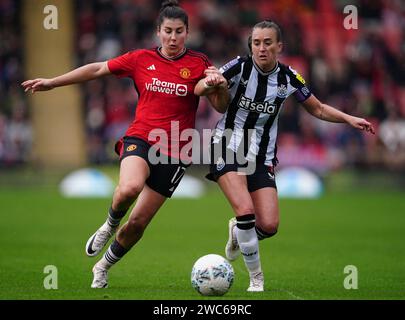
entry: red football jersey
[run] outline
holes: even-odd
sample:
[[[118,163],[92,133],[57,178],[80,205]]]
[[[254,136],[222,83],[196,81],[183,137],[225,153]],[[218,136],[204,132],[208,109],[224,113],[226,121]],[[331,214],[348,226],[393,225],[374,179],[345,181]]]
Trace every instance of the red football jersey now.
[[[184,159],[179,153],[185,145],[191,141],[190,137],[181,137],[181,133],[187,129],[195,129],[195,117],[200,97],[194,95],[194,89],[199,80],[205,77],[204,70],[212,65],[204,54],[187,49],[183,54],[173,59],[169,59],[163,56],[158,48],[152,49],[143,49],[132,51],[108,61],[109,70],[119,77],[128,77],[132,79],[139,97],[134,120],[126,132],[126,136],[135,136],[159,147],[162,153],[178,159]],[[161,138],[166,134],[168,139]]]

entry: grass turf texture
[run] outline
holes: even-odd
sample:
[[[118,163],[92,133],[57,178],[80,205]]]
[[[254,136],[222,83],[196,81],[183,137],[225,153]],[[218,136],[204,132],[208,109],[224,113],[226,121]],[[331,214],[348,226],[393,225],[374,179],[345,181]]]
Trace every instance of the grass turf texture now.
[[[405,299],[405,261],[404,257],[405,203],[403,193],[362,192],[327,194],[317,200],[294,200],[280,199],[281,220],[279,232],[274,238],[260,242],[261,258],[266,280],[264,293],[247,293],[248,277],[242,257],[232,264],[235,270],[235,281],[231,289],[225,296],[212,298],[200,296],[190,285],[190,274],[192,265],[200,256],[210,253],[224,254],[223,249],[227,239],[227,224],[232,212],[219,190],[215,187],[201,200],[186,200],[172,199],[167,202],[152,222],[141,241],[110,272],[109,288],[102,290],[89,289],[92,278],[91,268],[99,257],[89,258],[85,255],[84,248],[87,239],[105,220],[110,199],[65,199],[58,194],[57,189],[0,189],[1,216],[0,233],[1,252],[0,267],[0,299],[236,299]],[[358,267],[358,290],[346,290],[342,284],[346,276],[343,271],[348,264]],[[58,270],[58,290],[45,290],[43,284],[46,265],[55,265]]]

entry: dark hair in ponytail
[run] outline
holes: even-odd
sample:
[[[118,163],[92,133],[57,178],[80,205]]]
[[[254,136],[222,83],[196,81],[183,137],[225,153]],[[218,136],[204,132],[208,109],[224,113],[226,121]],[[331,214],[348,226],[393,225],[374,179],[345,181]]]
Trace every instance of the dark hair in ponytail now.
[[[180,19],[185,24],[187,31],[189,26],[188,21],[188,16],[186,12],[178,5],[178,1],[176,0],[167,0],[162,3],[158,19],[157,24],[159,31],[164,19]]]

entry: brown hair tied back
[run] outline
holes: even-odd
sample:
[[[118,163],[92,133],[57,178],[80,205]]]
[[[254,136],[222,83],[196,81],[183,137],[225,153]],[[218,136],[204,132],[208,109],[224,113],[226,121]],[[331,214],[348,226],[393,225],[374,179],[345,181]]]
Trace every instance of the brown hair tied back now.
[[[158,19],[157,24],[159,31],[164,19],[180,19],[185,25],[188,32],[188,16],[186,12],[178,5],[178,1],[176,0],[167,0],[162,3]]]

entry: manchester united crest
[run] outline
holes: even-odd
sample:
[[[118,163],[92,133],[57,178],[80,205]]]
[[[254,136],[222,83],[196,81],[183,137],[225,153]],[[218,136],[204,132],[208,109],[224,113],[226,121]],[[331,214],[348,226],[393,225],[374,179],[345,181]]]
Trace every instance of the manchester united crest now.
[[[128,151],[126,152],[130,152],[136,150],[137,146],[133,144],[129,146],[128,146],[126,150]]]
[[[184,79],[188,79],[190,77],[191,73],[191,71],[187,68],[182,68],[180,71],[180,76]]]

